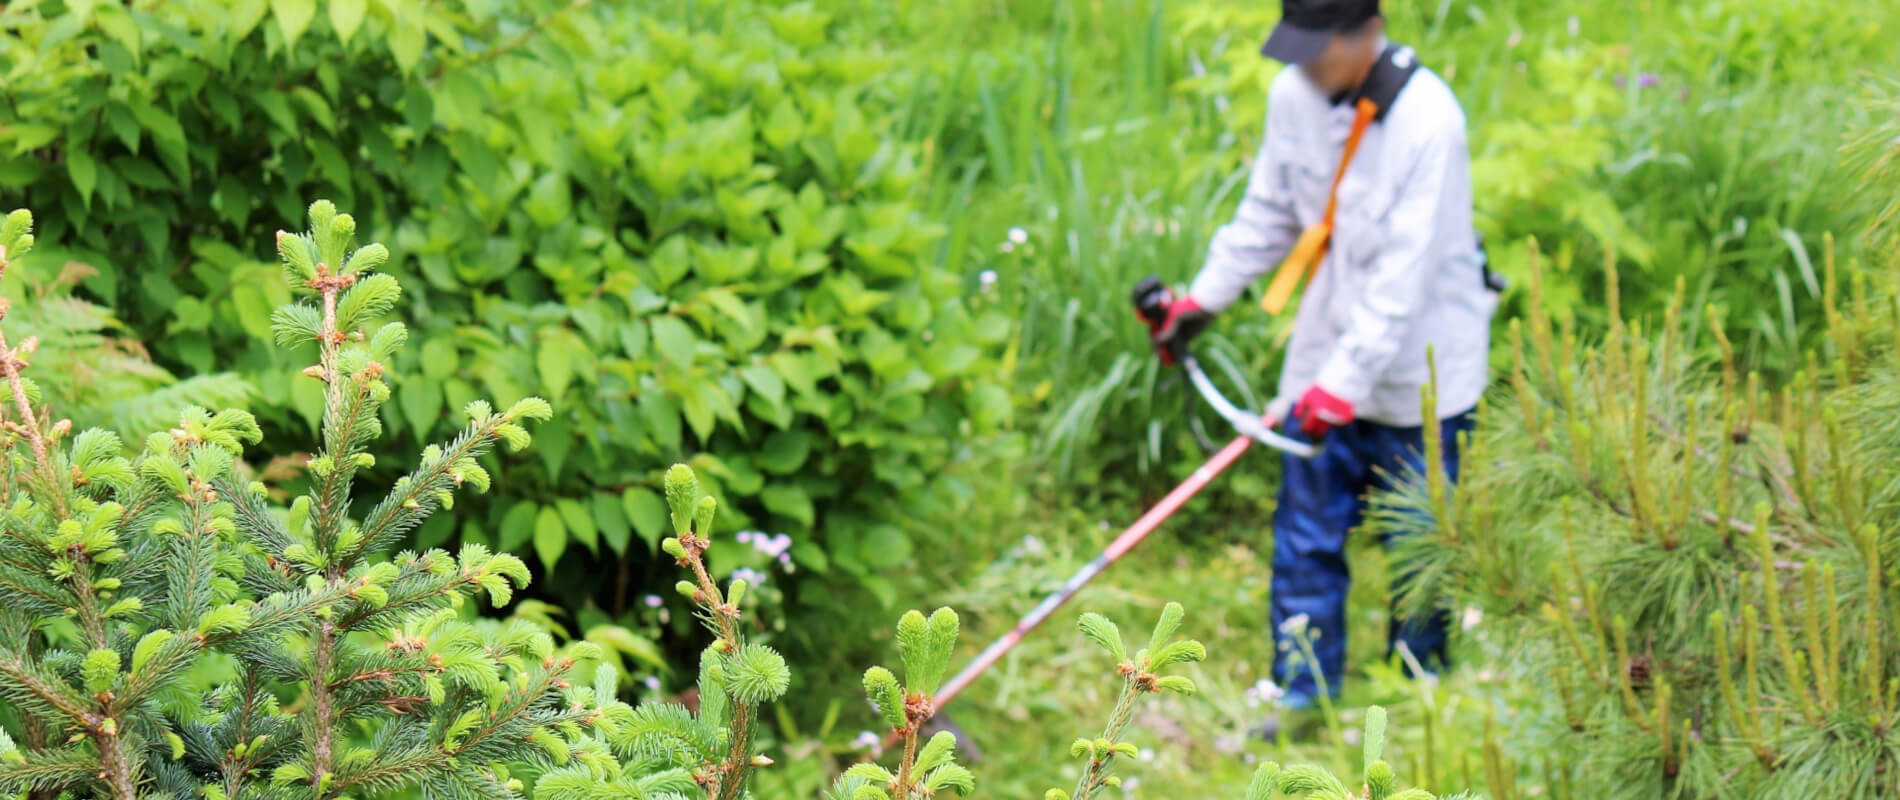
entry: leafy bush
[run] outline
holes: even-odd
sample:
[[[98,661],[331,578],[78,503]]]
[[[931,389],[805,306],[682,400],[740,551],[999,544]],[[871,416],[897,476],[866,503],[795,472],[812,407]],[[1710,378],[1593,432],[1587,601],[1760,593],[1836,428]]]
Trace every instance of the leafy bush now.
[[[239,477],[243,442],[261,443],[261,431],[247,412],[188,410],[173,430],[152,434],[130,459],[116,434],[95,428],[73,435],[73,422],[36,411],[37,385],[21,375],[31,351],[0,340],[0,360],[17,416],[6,424],[5,533],[0,543],[0,686],[26,743],[0,732],[0,793],[80,791],[115,798],[339,797],[383,793],[418,784],[435,797],[514,797],[519,787],[507,767],[558,758],[553,732],[589,721],[566,696],[575,654],[557,654],[547,634],[520,625],[490,636],[457,618],[456,608],[481,593],[500,606],[529,578],[522,561],[472,544],[455,557],[438,550],[382,555],[402,533],[452,503],[458,488],[486,489],[492,477],[475,461],[498,442],[526,446],[525,420],[550,416],[547,402],[530,397],[503,414],[473,402],[468,426],[449,444],[426,448],[420,465],[358,519],[349,515],[356,472],[375,461],[365,448],[381,431],[376,415],[390,396],[387,366],[407,336],[401,323],[374,325],[399,297],[397,281],[372,272],[388,255],[380,244],[349,251],[355,221],[322,201],[310,207],[311,232],[277,237],[287,283],[317,301],[286,304],[272,316],[279,345],[317,344],[317,362],[304,371],[325,393],[323,444],[309,466],[320,483],[286,510],[267,505],[264,484]],[[0,228],[0,266],[32,246],[30,214],[16,210]],[[215,686],[193,686],[187,677],[222,657],[232,666]]]
[[[52,257],[94,265],[85,290],[111,301],[161,364],[204,373],[218,358],[255,384],[258,422],[271,437],[321,421],[322,393],[286,377],[289,355],[256,344],[287,294],[266,265],[222,244],[261,233],[317,191],[365,207],[364,224],[390,231],[420,344],[390,366],[420,378],[398,385],[380,420],[391,433],[380,459],[446,432],[445,412],[485,395],[506,403],[539,391],[561,409],[543,428],[536,459],[487,462],[508,478],[492,499],[471,504],[460,525],[438,516],[416,532],[418,547],[455,541],[526,554],[566,577],[540,586],[590,627],[628,619],[629,591],[654,575],[665,513],[660,484],[664,466],[689,460],[725,510],[720,525],[790,535],[792,563],[823,581],[787,580],[787,602],[833,609],[859,601],[854,585],[893,603],[889,569],[907,562],[922,528],[891,512],[899,500],[923,504],[967,440],[1009,419],[1009,395],[984,379],[1012,323],[1005,313],[972,314],[960,300],[961,281],[921,259],[943,228],[917,214],[918,148],[887,123],[903,97],[879,81],[892,56],[840,40],[828,16],[808,5],[721,4],[708,11],[654,14],[623,4],[398,1],[330,4],[227,0],[189,5],[13,4],[0,49],[10,103],[0,107],[0,188],[29,192],[66,212],[48,230],[72,244]],[[729,570],[741,556],[721,543],[712,562]]]

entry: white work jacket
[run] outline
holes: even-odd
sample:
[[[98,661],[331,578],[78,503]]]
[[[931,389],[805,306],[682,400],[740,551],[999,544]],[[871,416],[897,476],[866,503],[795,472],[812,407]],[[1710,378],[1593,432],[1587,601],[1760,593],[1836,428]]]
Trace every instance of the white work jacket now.
[[[1419,66],[1382,118],[1367,129],[1341,183],[1330,249],[1301,295],[1273,410],[1280,415],[1314,383],[1352,404],[1357,418],[1394,426],[1423,425],[1421,389],[1429,382],[1428,349],[1438,375],[1437,417],[1441,420],[1476,406],[1488,380],[1489,323],[1497,305],[1497,293],[1487,285],[1483,256],[1475,230],[1465,116],[1454,94],[1438,75]],[[1356,111],[1351,102],[1334,103],[1296,68],[1286,68],[1271,83],[1264,136],[1244,195],[1232,221],[1219,229],[1189,293],[1202,308],[1217,312],[1234,302],[1246,287],[1278,266],[1306,227],[1320,222]],[[1395,49],[1387,57],[1411,58],[1410,49]]]

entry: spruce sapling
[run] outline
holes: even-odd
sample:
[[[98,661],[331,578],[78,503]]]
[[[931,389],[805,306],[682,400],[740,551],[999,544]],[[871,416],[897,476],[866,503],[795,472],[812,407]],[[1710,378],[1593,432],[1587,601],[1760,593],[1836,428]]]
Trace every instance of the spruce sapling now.
[[[1103,733],[1094,739],[1079,738],[1071,745],[1071,756],[1085,758],[1085,766],[1072,793],[1052,788],[1045,793],[1046,800],[1088,800],[1104,788],[1120,786],[1121,778],[1110,774],[1118,757],[1131,757],[1137,753],[1137,747],[1121,738],[1133,715],[1137,703],[1144,695],[1170,691],[1185,695],[1194,693],[1197,688],[1190,678],[1178,675],[1159,675],[1160,671],[1172,665],[1203,661],[1207,650],[1199,641],[1189,639],[1177,641],[1171,640],[1185,614],[1180,603],[1168,602],[1151,634],[1148,645],[1129,658],[1117,625],[1094,612],[1083,613],[1078,621],[1078,628],[1115,660],[1117,673],[1122,681],[1122,689]]]
[[[548,404],[533,397],[500,414],[479,401],[468,408],[470,424],[455,441],[426,449],[420,465],[359,520],[350,515],[354,474],[373,461],[363,447],[381,432],[377,414],[389,395],[387,363],[406,338],[399,323],[363,330],[392,307],[400,291],[393,279],[368,272],[388,257],[379,244],[348,252],[355,221],[323,200],[310,206],[311,231],[277,238],[292,286],[314,297],[272,315],[277,345],[317,344],[318,363],[303,373],[324,384],[323,446],[309,464],[313,489],[286,511],[266,505],[263,485],[240,480],[237,460],[262,432],[244,411],[186,410],[175,429],[151,435],[130,459],[115,434],[93,429],[71,436],[73,424],[36,409],[37,388],[25,376],[35,341],[11,349],[0,335],[0,362],[18,419],[5,419],[5,503],[0,524],[0,692],[22,715],[27,746],[0,740],[0,792],[131,798],[342,798],[419,787],[432,797],[518,797],[505,765],[541,766],[562,756],[551,730],[576,728],[585,717],[562,699],[574,659],[556,656],[546,634],[514,625],[491,637],[456,619],[456,608],[476,593],[502,605],[529,576],[520,560],[471,545],[457,558],[439,551],[382,559],[381,552],[432,513],[449,507],[458,488],[486,489],[490,476],[476,461],[504,439],[517,449],[529,443],[523,422],[549,416]],[[31,245],[30,215],[16,211],[0,229],[0,270]],[[226,680],[200,693],[187,683],[213,650],[235,658]]]
[[[868,667],[862,680],[866,694],[881,719],[904,744],[896,772],[872,762],[856,764],[839,777],[827,795],[827,800],[916,800],[943,795],[952,789],[966,797],[974,791],[974,775],[955,760],[956,735],[948,731],[939,731],[926,741],[919,741],[923,727],[936,713],[931,701],[946,675],[960,631],[960,621],[953,610],[941,607],[927,617],[916,609],[901,615],[897,627],[897,641],[905,675],[901,685],[896,675],[883,666]]]
[[[630,798],[735,800],[752,797],[747,787],[755,770],[775,763],[752,744],[761,706],[784,697],[793,679],[785,660],[769,646],[746,642],[740,623],[748,583],[735,578],[723,593],[707,569],[704,558],[717,510],[717,500],[699,494],[698,480],[690,467],[679,463],[664,474],[664,490],[676,536],[664,538],[660,546],[695,578],[678,582],[675,590],[698,605],[698,616],[716,638],[701,654],[697,713],[678,702],[650,701],[634,709],[614,699],[614,672],[603,664],[596,677],[596,686],[584,693],[578,704],[587,707],[596,727],[592,736],[572,735],[567,742],[576,755],[575,763],[545,774],[535,785],[537,800],[591,800],[595,798]]]

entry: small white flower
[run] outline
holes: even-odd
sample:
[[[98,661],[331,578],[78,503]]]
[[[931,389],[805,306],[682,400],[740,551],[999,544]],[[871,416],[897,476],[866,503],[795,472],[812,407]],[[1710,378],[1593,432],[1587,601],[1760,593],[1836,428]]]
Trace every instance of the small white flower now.
[[[1106,531],[1110,529],[1110,523],[1106,520],[1099,520],[1098,523],[1098,528],[1101,530]]]
[[[1289,635],[1297,635],[1305,632],[1310,621],[1309,615],[1301,613],[1285,619],[1279,627],[1281,633]]]
[[[1023,537],[1021,547],[1024,553],[1031,555],[1039,555],[1045,552],[1045,546],[1041,539],[1032,534],[1028,534]]]
[[[744,580],[750,585],[759,585],[764,583],[766,579],[765,575],[749,567],[741,567],[733,570],[732,577],[735,580]]]
[[[1347,728],[1343,733],[1345,743],[1350,746],[1356,746],[1360,744],[1362,735],[1360,730],[1355,728]]]
[[[987,292],[992,291],[998,279],[997,273],[993,270],[985,270],[979,274],[980,291]]]
[[[1575,37],[1579,35],[1580,29],[1580,21],[1577,16],[1573,15],[1567,19],[1567,31],[1570,36]]]
[[[660,596],[653,594],[647,594],[642,599],[643,603],[648,607],[653,608],[657,608],[663,605],[663,600]]]
[[[999,244],[999,251],[1005,253],[1013,252],[1015,245],[1011,242],[1005,241]]]
[[[1125,794],[1131,794],[1138,789],[1140,782],[1139,777],[1130,777],[1122,782],[1122,789]]]
[[[642,681],[648,689],[656,692],[661,689],[661,682],[657,677],[649,676]]]
[[[1155,752],[1150,748],[1143,748],[1138,751],[1137,758],[1141,761],[1152,761],[1155,757]]]
[[[1480,624],[1483,618],[1483,614],[1482,610],[1474,606],[1465,609],[1463,613],[1461,624],[1464,631],[1471,631]]]
[[[1007,232],[1008,239],[1011,243],[1019,245],[1027,243],[1028,239],[1028,234],[1026,230],[1020,227],[1013,227]]]
[[[1506,43],[1507,48],[1514,48],[1521,43],[1523,36],[1522,30],[1513,30]]]
[[[874,756],[881,755],[882,750],[881,739],[875,732],[863,730],[851,744],[856,749],[862,750],[867,749],[871,750]]]

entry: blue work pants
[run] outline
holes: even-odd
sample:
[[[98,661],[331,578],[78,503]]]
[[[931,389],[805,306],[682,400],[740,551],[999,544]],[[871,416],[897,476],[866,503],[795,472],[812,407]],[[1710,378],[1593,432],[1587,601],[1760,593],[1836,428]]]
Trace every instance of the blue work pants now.
[[[1304,614],[1314,652],[1332,698],[1338,697],[1346,664],[1346,620],[1350,573],[1346,558],[1347,535],[1363,521],[1369,491],[1390,489],[1394,482],[1423,474],[1423,426],[1396,427],[1357,421],[1331,431],[1321,443],[1321,452],[1310,459],[1287,455],[1273,521],[1274,553],[1271,586],[1271,619],[1277,646],[1273,678],[1285,693],[1282,703],[1295,709],[1316,703],[1319,687],[1299,645],[1283,630],[1288,620]],[[1388,628],[1388,659],[1402,640],[1427,671],[1445,663],[1449,615],[1441,609],[1422,620],[1400,620],[1395,613]],[[1440,422],[1446,477],[1457,480],[1459,436],[1472,428],[1474,413],[1469,410]]]

